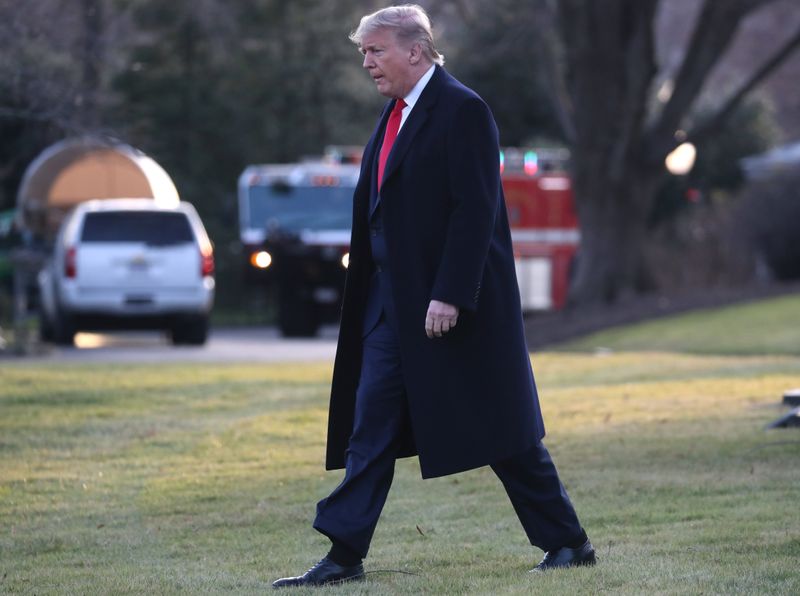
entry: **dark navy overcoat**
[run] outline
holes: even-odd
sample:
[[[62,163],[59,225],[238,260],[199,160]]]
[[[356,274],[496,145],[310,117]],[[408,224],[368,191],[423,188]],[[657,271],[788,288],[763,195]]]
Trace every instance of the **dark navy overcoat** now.
[[[436,477],[486,465],[529,449],[545,434],[524,334],[510,233],[499,175],[498,132],[491,112],[481,98],[438,66],[401,129],[388,160],[381,190],[381,209],[397,322],[400,349],[411,423],[402,456],[418,454],[423,477]],[[356,392],[361,368],[363,318],[372,266],[368,233],[368,213],[374,172],[381,139],[394,101],[389,101],[365,149],[359,181],[354,193],[351,250],[331,392],[326,469],[344,468],[348,440],[352,432]],[[428,339],[425,332],[426,311],[432,298],[461,308],[457,326],[441,338]]]

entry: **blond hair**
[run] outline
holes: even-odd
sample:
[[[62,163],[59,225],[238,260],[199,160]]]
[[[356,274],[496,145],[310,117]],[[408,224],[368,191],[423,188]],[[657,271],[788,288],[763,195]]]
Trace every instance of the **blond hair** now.
[[[433,63],[440,65],[444,65],[444,56],[438,52],[435,48],[430,20],[426,12],[421,6],[414,4],[392,6],[362,17],[358,28],[350,34],[349,39],[360,47],[363,38],[368,34],[380,29],[390,29],[394,31],[398,39],[409,44],[419,43],[424,56]]]

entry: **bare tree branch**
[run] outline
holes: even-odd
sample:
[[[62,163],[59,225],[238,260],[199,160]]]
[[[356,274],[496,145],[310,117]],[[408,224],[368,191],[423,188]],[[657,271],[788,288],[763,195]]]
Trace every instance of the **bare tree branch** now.
[[[680,126],[681,122],[697,98],[710,72],[724,54],[745,16],[758,9],[777,0],[706,0],[701,10],[686,53],[675,81],[672,95],[662,111],[659,118],[647,133],[645,141],[647,159],[654,163],[659,162],[675,145],[674,133]]]
[[[646,0],[629,6],[630,14],[631,39],[625,53],[625,71],[627,86],[624,102],[623,117],[619,141],[615,146],[610,165],[609,175],[616,180],[620,179],[624,174],[632,145],[639,137],[647,112],[647,97],[653,80],[657,72],[653,30],[653,24],[658,0]]]
[[[788,40],[768,59],[751,76],[727,101],[713,116],[706,120],[689,133],[688,139],[696,143],[701,142],[721,128],[747,95],[768,76],[791,54],[800,46],[800,27],[789,40]]]
[[[762,7],[766,5],[776,1],[777,0],[739,0],[745,13],[749,13]]]
[[[730,44],[745,12],[742,2],[721,3],[714,0],[706,0],[701,10],[686,53],[675,81],[673,93],[648,135],[648,158],[654,161],[660,161],[671,145],[673,135],[680,125],[681,121],[699,94],[708,75]]]
[[[567,86],[565,73],[557,53],[559,46],[559,40],[557,34],[557,18],[552,4],[546,0],[536,0],[533,9],[533,23],[536,36],[536,42],[542,59],[540,72],[543,79],[543,86],[547,93],[552,107],[564,136],[568,143],[573,144],[576,137],[575,124],[573,120],[573,106]]]

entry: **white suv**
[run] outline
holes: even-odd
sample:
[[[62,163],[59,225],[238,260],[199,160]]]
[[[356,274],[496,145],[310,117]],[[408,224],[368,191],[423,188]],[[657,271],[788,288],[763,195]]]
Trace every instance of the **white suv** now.
[[[184,201],[173,207],[164,207],[149,199],[103,199],[80,204],[61,223],[51,258],[38,277],[41,300],[41,334],[43,339],[66,345],[73,343],[75,333],[80,330],[123,329],[166,329],[174,344],[204,344],[207,338],[214,293],[214,264],[212,246],[200,219],[193,207]]]

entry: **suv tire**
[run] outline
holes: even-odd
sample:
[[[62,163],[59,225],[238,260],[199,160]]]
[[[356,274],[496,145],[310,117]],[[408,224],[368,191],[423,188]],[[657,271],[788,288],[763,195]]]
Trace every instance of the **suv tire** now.
[[[202,345],[206,343],[209,331],[209,319],[208,315],[190,315],[188,316],[179,316],[174,319],[170,328],[170,338],[173,345]]]
[[[40,308],[39,315],[39,339],[43,342],[54,342],[54,329],[53,324],[43,311]]]
[[[60,312],[55,315],[52,327],[52,338],[55,344],[63,346],[70,346],[74,345],[74,339],[77,331],[71,316],[66,313]]]

